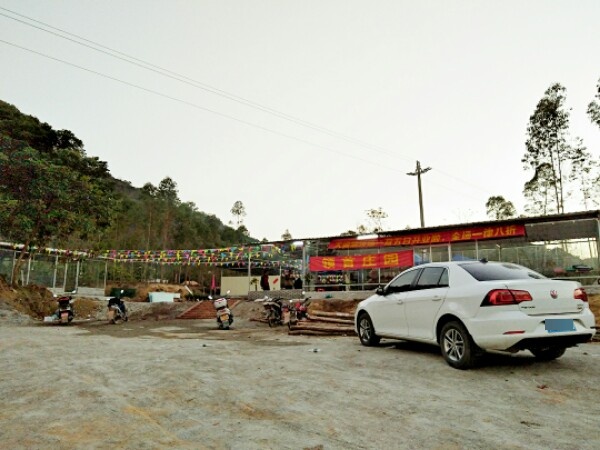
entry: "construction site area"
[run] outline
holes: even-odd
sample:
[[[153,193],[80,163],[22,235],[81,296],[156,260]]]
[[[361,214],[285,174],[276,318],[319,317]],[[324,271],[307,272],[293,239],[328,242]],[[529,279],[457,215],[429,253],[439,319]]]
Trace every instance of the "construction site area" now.
[[[490,355],[479,368],[466,372],[451,369],[440,356],[439,348],[404,342],[384,342],[374,349],[361,346],[350,321],[358,299],[317,299],[309,303],[309,319],[292,330],[282,325],[270,327],[264,320],[262,302],[241,298],[229,300],[235,319],[230,330],[218,330],[211,301],[160,303],[128,301],[129,321],[111,325],[106,318],[106,301],[74,297],[75,320],[68,326],[42,322],[55,308],[55,298],[44,288],[13,289],[3,284],[0,288],[0,389],[3,407],[0,411],[0,447],[15,449],[50,448],[181,449],[269,449],[480,448],[517,449],[575,448],[594,449],[600,446],[596,423],[600,390],[594,376],[600,371],[600,343],[594,342],[574,347],[556,361],[541,364],[525,352],[514,356]],[[590,299],[598,318],[598,295]]]

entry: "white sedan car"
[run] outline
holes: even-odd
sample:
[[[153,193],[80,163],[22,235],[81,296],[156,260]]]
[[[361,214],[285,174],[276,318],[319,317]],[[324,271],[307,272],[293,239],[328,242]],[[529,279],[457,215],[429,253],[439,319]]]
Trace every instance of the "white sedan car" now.
[[[500,351],[513,352],[528,350],[539,359],[548,361],[562,356],[567,348],[590,341],[595,333],[595,318],[588,305],[586,292],[578,282],[549,279],[534,271],[517,264],[481,261],[444,262],[423,264],[402,272],[383,288],[378,288],[375,294],[358,304],[355,315],[355,326],[362,345],[376,346],[382,338],[409,340],[439,345],[443,356],[451,367],[465,370],[474,364],[478,355],[486,351]]]

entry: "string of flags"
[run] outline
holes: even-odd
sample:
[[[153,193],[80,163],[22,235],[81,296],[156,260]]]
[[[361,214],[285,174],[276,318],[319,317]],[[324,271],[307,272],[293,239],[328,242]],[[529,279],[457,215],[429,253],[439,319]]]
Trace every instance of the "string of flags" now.
[[[30,247],[26,250],[24,245],[5,242],[0,242],[0,247],[20,251],[43,253],[49,255],[67,256],[74,258],[97,258],[120,262],[137,262],[167,264],[200,265],[231,267],[270,267],[281,265],[288,267],[301,267],[301,260],[291,259],[288,253],[290,249],[284,249],[272,244],[265,244],[246,246],[237,246],[209,249],[177,250],[173,249],[165,250],[105,250],[99,252]]]

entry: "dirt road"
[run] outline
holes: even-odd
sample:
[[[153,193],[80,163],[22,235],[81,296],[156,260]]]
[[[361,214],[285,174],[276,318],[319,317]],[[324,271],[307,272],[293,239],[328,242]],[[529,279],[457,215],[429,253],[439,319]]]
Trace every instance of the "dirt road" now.
[[[537,363],[529,356],[487,358],[481,368],[462,372],[446,366],[437,349],[406,343],[370,348],[362,347],[356,337],[320,337],[288,336],[282,327],[274,332],[263,324],[240,319],[232,331],[217,331],[213,320],[133,321],[117,326],[99,322],[81,322],[72,326],[0,326],[0,448],[13,449],[167,449],[434,449],[573,449],[600,449],[600,382],[600,344],[595,343],[568,350],[564,357],[551,363]]]

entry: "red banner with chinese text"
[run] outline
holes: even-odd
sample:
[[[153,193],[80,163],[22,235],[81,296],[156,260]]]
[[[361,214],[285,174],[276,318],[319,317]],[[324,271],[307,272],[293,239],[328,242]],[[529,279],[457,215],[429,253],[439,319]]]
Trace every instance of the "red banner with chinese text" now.
[[[412,250],[395,252],[373,254],[345,256],[317,257],[311,257],[309,261],[309,268],[311,272],[342,270],[353,270],[394,267],[411,267],[414,263]]]
[[[526,234],[524,225],[518,224],[516,225],[479,227],[473,228],[451,230],[426,233],[418,233],[401,236],[387,237],[382,237],[373,239],[359,240],[355,238],[335,239],[330,242],[328,248],[331,249],[355,249],[425,245],[439,244],[464,241],[469,241],[491,239],[498,239],[514,237],[525,236]]]

